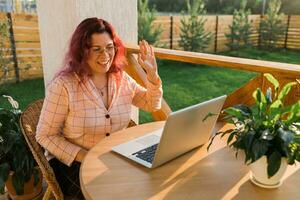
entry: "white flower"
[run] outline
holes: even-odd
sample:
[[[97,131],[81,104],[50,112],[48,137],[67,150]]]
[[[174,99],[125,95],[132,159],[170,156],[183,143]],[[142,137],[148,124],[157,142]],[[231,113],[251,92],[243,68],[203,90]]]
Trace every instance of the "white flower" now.
[[[240,132],[244,132],[245,128],[245,124],[239,121],[235,124],[235,125],[238,131]]]
[[[9,102],[14,109],[18,109],[19,107],[19,106],[18,102],[14,100],[11,96],[5,95],[2,96],[6,98],[7,98]]]
[[[238,118],[234,117],[232,119],[234,123],[237,123],[238,122]]]

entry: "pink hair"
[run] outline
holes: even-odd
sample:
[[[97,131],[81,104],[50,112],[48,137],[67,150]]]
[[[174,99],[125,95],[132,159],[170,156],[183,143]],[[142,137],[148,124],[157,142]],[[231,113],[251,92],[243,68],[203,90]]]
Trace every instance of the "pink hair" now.
[[[124,67],[127,63],[125,56],[126,50],[121,40],[116,33],[112,25],[105,20],[94,17],[95,18],[88,18],[84,20],[78,25],[73,34],[70,41],[69,47],[64,59],[63,66],[56,74],[54,78],[63,75],[69,74],[75,72],[79,76],[81,80],[85,79],[88,76],[92,76],[92,71],[87,63],[87,59],[89,50],[91,43],[91,38],[92,34],[97,33],[108,33],[113,41],[116,51],[113,61],[108,73],[113,73],[117,75],[118,79]]]

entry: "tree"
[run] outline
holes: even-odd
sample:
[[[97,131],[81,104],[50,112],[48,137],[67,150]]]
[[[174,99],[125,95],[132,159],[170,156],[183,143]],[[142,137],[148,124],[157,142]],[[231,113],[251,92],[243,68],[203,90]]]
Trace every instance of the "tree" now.
[[[199,52],[204,50],[209,44],[211,40],[212,35],[210,32],[206,32],[204,28],[204,27],[206,20],[203,16],[207,13],[206,12],[204,5],[204,1],[202,0],[193,0],[191,5],[189,0],[187,0],[186,4],[187,8],[187,13],[189,16],[184,15],[184,13],[182,13],[182,17],[180,27],[181,32],[180,35],[179,46],[183,48],[186,51],[195,51]]]
[[[280,38],[284,37],[286,30],[286,26],[283,20],[284,16],[284,14],[283,13],[279,13],[281,6],[281,1],[279,0],[270,0],[268,6],[268,10],[267,8],[266,14],[261,21],[260,26],[260,44],[262,48],[272,49],[276,47],[276,44]]]
[[[225,35],[227,36],[228,42],[226,45],[231,49],[229,50],[234,50],[251,46],[250,42],[251,28],[251,23],[249,20],[249,16],[251,13],[249,9],[246,12],[246,8],[247,0],[242,0],[241,3],[241,8],[238,10],[234,10],[233,19],[232,25],[229,26],[230,30],[230,33]]]
[[[139,41],[143,39],[147,40],[152,45],[156,46],[160,45],[158,40],[162,31],[162,30],[161,26],[155,27],[154,27],[153,23],[156,18],[157,13],[155,9],[154,8],[150,9],[148,7],[148,0],[139,0],[138,5],[138,39]]]
[[[8,61],[8,57],[7,59],[8,53],[9,51],[7,50],[8,34],[8,24],[4,21],[1,20],[0,23],[0,83],[7,78],[9,70],[8,69],[8,65],[7,67]]]
[[[149,0],[149,4],[150,6],[159,5],[157,8],[158,11],[161,12],[180,12],[185,4],[186,3],[182,0]]]
[[[241,0],[205,0],[205,2],[206,8],[208,13],[213,14],[232,14],[234,10],[234,9],[238,9],[240,6]],[[160,12],[173,12],[177,13],[181,11],[184,6],[185,1],[181,0],[149,0],[149,6],[158,5],[160,6],[156,9]],[[282,0],[282,11],[287,14],[294,14],[299,15],[300,13],[300,1],[298,0]],[[261,14],[262,12],[263,6],[263,2],[266,1],[270,1],[268,0],[248,0],[247,4],[246,9],[250,9],[252,14]]]

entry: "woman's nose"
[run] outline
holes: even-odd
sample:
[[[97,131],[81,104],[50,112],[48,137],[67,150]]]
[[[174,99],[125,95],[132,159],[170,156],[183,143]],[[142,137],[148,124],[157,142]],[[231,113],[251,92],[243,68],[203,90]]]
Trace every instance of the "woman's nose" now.
[[[105,51],[103,51],[101,55],[100,53],[100,59],[106,59],[110,57],[109,53]]]

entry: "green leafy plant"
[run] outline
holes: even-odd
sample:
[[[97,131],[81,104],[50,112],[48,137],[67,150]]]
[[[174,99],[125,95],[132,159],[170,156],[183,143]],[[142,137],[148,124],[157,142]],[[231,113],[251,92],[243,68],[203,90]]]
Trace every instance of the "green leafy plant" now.
[[[187,17],[183,11],[182,16],[180,27],[180,35],[179,46],[183,48],[185,51],[189,51],[200,52],[207,48],[211,41],[212,35],[210,32],[206,32],[206,31],[204,27],[206,20],[203,16],[206,14],[206,11],[203,0],[193,0],[191,5],[190,0],[187,0],[187,12],[188,16]]]
[[[250,40],[251,30],[251,22],[249,19],[249,15],[251,14],[250,10],[246,10],[246,6],[247,2],[246,0],[242,0],[241,3],[241,8],[238,10],[234,10],[233,19],[233,23],[229,26],[230,32],[229,34],[225,34],[228,40],[228,43],[226,44],[230,49],[231,50],[236,50],[242,48],[246,48],[251,46]]]
[[[240,150],[245,151],[245,164],[251,164],[263,156],[267,156],[267,171],[269,179],[279,170],[281,163],[281,158],[286,156],[288,164],[293,164],[297,161],[300,161],[300,100],[293,105],[285,106],[284,101],[286,95],[290,92],[291,88],[297,84],[297,82],[292,82],[288,83],[281,88],[278,81],[270,74],[263,74],[269,82],[273,85],[273,88],[268,88],[265,95],[259,87],[254,91],[253,96],[256,103],[251,107],[244,105],[235,105],[237,106],[227,108],[222,111],[225,115],[224,119],[229,123],[234,125],[234,128],[225,131],[217,132],[211,139],[208,149],[209,149],[215,137],[219,135],[223,136],[228,135],[227,144],[228,146],[233,147],[236,152],[236,156]]]
[[[279,13],[280,11],[281,5],[281,1],[279,0],[270,0],[268,6],[267,12],[266,14],[261,21],[260,26],[260,43],[261,48],[272,49],[276,48],[277,42],[285,36],[286,30],[286,26],[284,22],[284,15],[283,13]]]
[[[143,39],[148,41],[151,44],[155,46],[162,46],[159,42],[159,38],[162,32],[162,28],[159,24],[159,26],[155,27],[153,23],[155,21],[157,14],[157,10],[156,12],[155,8],[150,9],[148,6],[148,0],[141,0],[139,1],[138,2],[138,39],[139,41],[143,40]]]
[[[0,191],[3,195],[4,192],[5,184],[11,171],[13,172],[12,179],[12,183],[15,189],[17,194],[20,195],[24,193],[24,183],[28,182],[33,174],[34,180],[34,186],[39,182],[39,172],[37,168],[35,168],[36,163],[28,147],[24,137],[20,129],[19,123],[19,119],[22,111],[18,109],[19,105],[12,97],[3,95],[3,97],[7,98],[11,105],[12,105],[12,109],[0,108]]]

